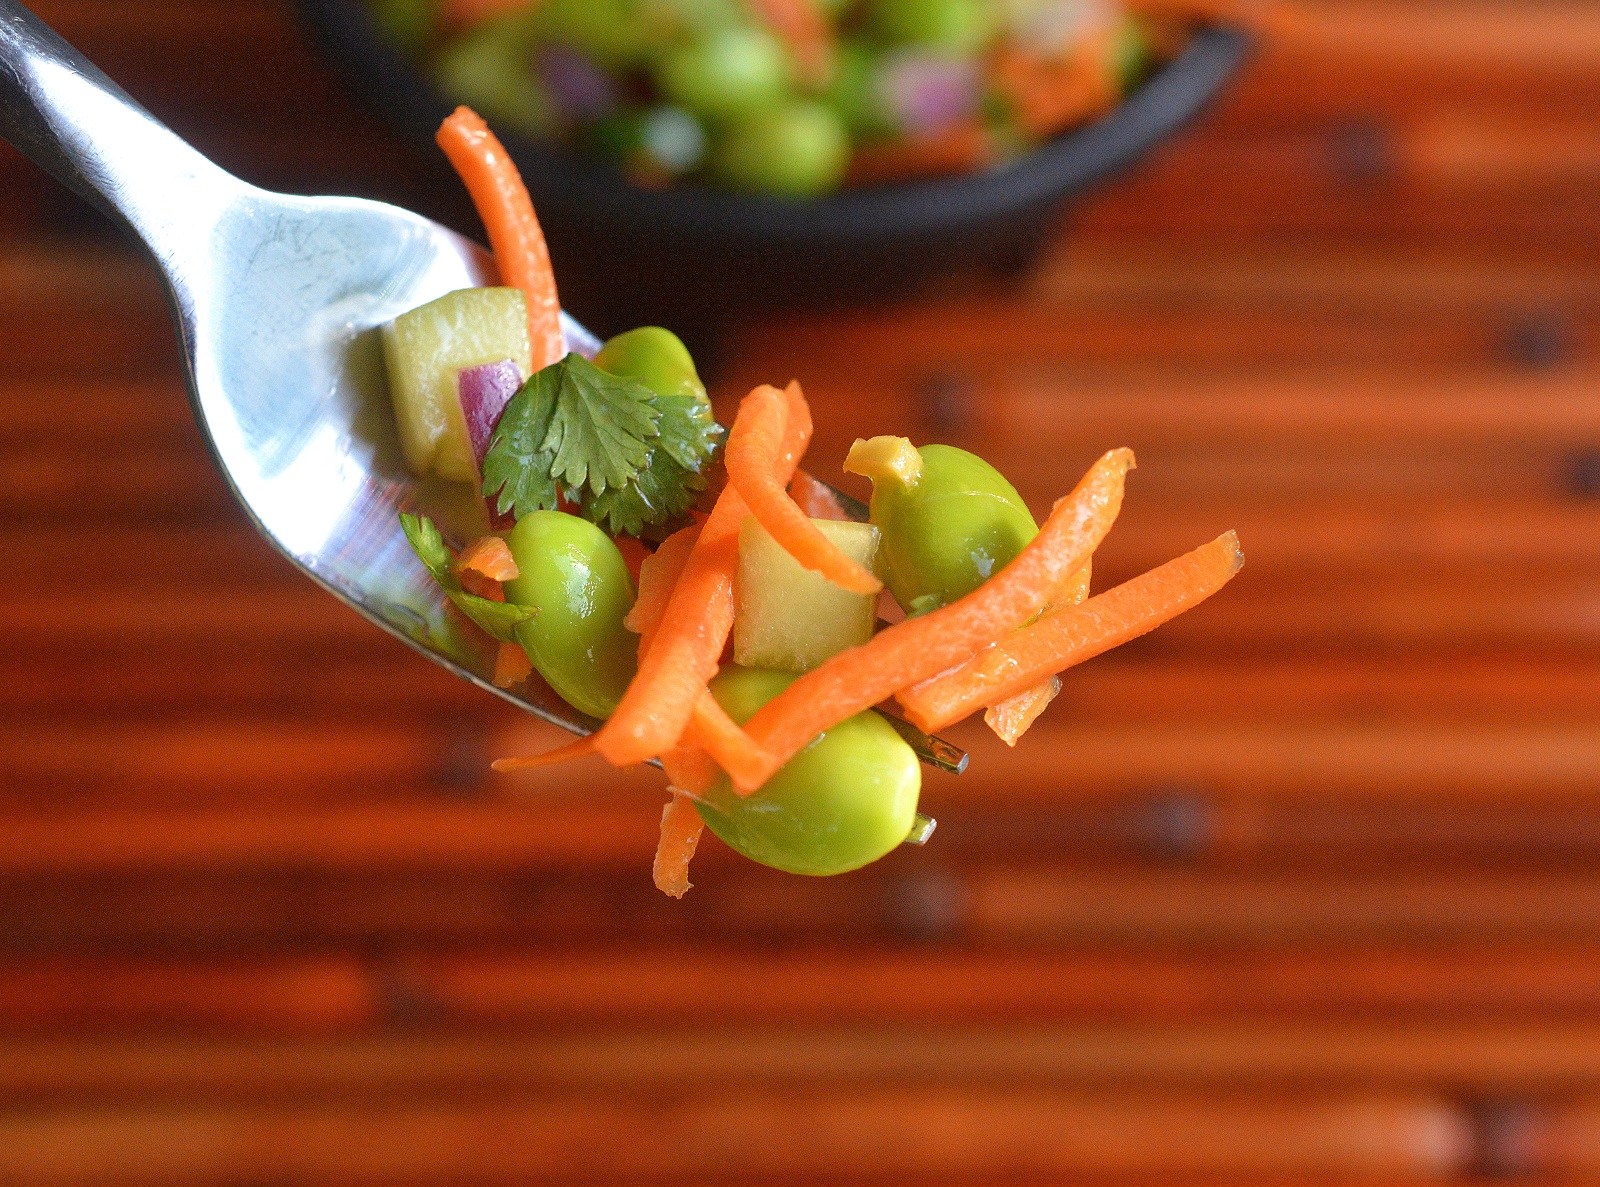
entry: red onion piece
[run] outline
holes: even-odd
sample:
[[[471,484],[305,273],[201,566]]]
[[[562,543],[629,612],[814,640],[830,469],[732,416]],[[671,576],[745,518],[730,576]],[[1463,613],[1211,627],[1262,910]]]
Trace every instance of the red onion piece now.
[[[879,85],[882,93],[901,127],[911,136],[932,136],[977,111],[980,89],[980,68],[976,61],[950,58],[913,52],[891,54],[882,66]]]
[[[506,406],[522,385],[520,369],[513,360],[508,359],[464,368],[459,371],[457,377],[458,394],[465,420],[470,443],[480,471],[495,427]]]
[[[621,101],[618,84],[609,73],[580,52],[564,44],[546,44],[535,53],[534,66],[538,79],[568,122],[583,123],[597,119],[612,112]]]

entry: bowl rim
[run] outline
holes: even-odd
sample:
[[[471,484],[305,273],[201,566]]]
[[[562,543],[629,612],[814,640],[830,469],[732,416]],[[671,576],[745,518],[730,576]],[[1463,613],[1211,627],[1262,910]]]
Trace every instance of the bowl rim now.
[[[630,226],[648,224],[661,234],[711,241],[744,241],[774,246],[844,247],[889,239],[929,238],[1054,204],[1124,168],[1197,115],[1211,101],[1253,48],[1254,39],[1245,28],[1210,24],[1197,29],[1180,54],[1153,73],[1107,115],[1059,135],[1014,161],[972,174],[843,189],[819,198],[795,199],[738,193],[690,183],[649,190],[631,183],[614,165],[508,130],[500,134],[541,209],[558,206],[583,218]],[[437,92],[423,71],[383,36],[360,0],[296,0],[316,40],[332,55],[365,103],[415,143],[432,145],[433,131],[455,106]]]

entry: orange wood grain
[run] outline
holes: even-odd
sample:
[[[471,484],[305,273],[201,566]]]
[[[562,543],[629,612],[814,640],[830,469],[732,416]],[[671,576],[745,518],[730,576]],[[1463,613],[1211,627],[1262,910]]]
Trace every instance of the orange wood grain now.
[[[692,1101],[658,1102],[646,1108],[626,1100],[540,1097],[377,1106],[371,1104],[129,1107],[0,1115],[0,1172],[17,1183],[111,1178],[121,1182],[222,1182],[240,1175],[307,1180],[362,1176],[441,1179],[470,1175],[573,1175],[641,1178],[798,1175],[830,1180],[843,1175],[1194,1175],[1355,1177],[1450,1174],[1470,1158],[1470,1135],[1460,1112],[1430,1095],[1329,1094],[1293,1099],[1226,1096],[866,1088],[855,1092],[701,1094]]]
[[[1439,1182],[1497,1173],[1538,1185],[1592,1177],[1599,1160],[1600,666],[1597,662],[1600,456],[1600,10],[1582,0],[1303,0],[1198,126],[1080,204],[1025,278],[967,278],[895,305],[753,319],[724,339],[719,396],[799,375],[818,413],[813,465],[829,476],[856,434],[898,432],[978,449],[1040,510],[1109,445],[1139,451],[1126,511],[1095,567],[1110,582],[1237,526],[1249,563],[1225,598],[1078,673],[1017,753],[972,732],[969,774],[928,778],[922,806],[942,820],[932,844],[839,880],[789,879],[705,843],[689,898],[669,904],[648,883],[660,776],[591,766],[497,780],[483,761],[533,742],[539,727],[430,665],[330,601],[277,560],[230,505],[189,418],[169,316],[154,274],[80,202],[0,147],[0,553],[8,645],[0,657],[0,1180],[29,1184],[580,1182],[880,1187],[1018,1187],[1022,1183]],[[180,132],[254,182],[387,197],[477,228],[442,166],[358,110],[277,0],[38,0],[37,9]],[[72,542],[71,572],[48,566]]]

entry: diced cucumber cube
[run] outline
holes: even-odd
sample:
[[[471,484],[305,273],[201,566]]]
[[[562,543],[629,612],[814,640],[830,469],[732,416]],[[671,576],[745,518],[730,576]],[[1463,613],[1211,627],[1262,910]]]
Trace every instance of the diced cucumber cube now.
[[[876,620],[876,596],[849,592],[802,566],[781,547],[752,516],[741,524],[735,594],[734,661],[741,666],[793,672],[807,672],[835,654],[870,640]],[[871,524],[828,520],[811,521],[847,556],[871,571],[874,567],[879,543],[879,530]]]
[[[458,394],[457,375],[462,368],[511,358],[526,379],[531,373],[531,353],[525,296],[518,288],[496,287],[458,290],[404,314],[384,326],[382,335],[390,389],[407,464],[418,477],[433,474],[451,481],[478,482],[479,476]]]

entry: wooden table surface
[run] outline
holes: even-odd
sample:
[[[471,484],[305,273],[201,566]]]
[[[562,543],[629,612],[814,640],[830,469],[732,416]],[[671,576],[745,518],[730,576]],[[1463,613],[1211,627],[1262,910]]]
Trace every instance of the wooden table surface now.
[[[969,728],[970,773],[928,779],[923,802],[942,822],[933,844],[836,880],[787,879],[706,844],[683,904],[660,897],[648,880],[660,779],[587,767],[492,778],[487,758],[547,740],[531,721],[422,661],[296,576],[253,534],[208,464],[183,397],[174,340],[153,274],[94,214],[0,148],[0,536],[6,640],[0,666],[0,1183],[255,1184],[559,1182],[656,1184],[1415,1183],[1514,1173],[1536,1183],[1600,1175],[1600,44],[1600,8],[1587,0],[1310,0],[1202,125],[1082,206],[1026,280],[976,280],[894,307],[772,320],[733,334],[717,396],[800,375],[818,407],[814,468],[832,474],[854,435],[899,431],[979,449],[1041,507],[1105,447],[1133,445],[1141,465],[1097,576],[1109,583],[1236,526],[1249,562],[1232,588],[1169,628],[1072,673],[1058,704],[1015,753]],[[228,167],[271,187],[378,195],[429,210],[460,209],[448,177],[354,108],[278,0],[38,0],[35,7],[155,111]]]

